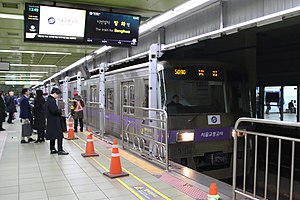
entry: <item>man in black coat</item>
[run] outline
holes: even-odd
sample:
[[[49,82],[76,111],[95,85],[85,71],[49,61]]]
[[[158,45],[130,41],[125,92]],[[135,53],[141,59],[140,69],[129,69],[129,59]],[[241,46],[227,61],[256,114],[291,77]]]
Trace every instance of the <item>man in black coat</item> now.
[[[58,107],[56,103],[56,100],[61,92],[59,88],[52,88],[51,93],[48,97],[46,104],[47,121],[46,134],[46,139],[51,141],[50,142],[50,153],[53,154],[57,153],[60,155],[67,155],[70,154],[64,151],[62,145],[63,137],[63,132],[61,126],[61,118],[62,112]],[[55,141],[57,138],[57,144],[58,152],[55,148]]]
[[[14,113],[17,112],[14,99],[14,93],[15,92],[11,91],[10,90],[9,95],[6,100],[6,110],[9,114],[8,120],[6,121],[10,124],[13,124],[12,120],[13,120]]]
[[[2,125],[3,125],[3,123],[5,120],[6,114],[5,110],[5,106],[3,92],[0,92],[0,131],[5,131],[5,130]]]

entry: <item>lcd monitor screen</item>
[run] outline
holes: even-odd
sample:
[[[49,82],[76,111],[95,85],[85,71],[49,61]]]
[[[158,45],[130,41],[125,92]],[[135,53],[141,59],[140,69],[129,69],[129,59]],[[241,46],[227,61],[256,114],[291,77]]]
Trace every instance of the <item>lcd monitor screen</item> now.
[[[102,44],[114,46],[137,46],[138,38],[138,33],[140,22],[140,17],[131,15],[113,13],[93,11],[87,11],[87,19],[86,34],[85,39],[87,43],[96,44]]]
[[[24,41],[37,42],[73,43],[76,44],[102,45],[119,46],[137,46],[138,40],[138,34],[140,22],[140,16],[97,11],[89,11],[82,9],[77,9],[58,7],[48,6],[26,3],[25,5],[24,20]]]
[[[25,20],[24,26],[25,30],[24,40],[27,41],[50,42],[65,43],[82,43],[84,40],[85,25],[86,17],[86,10],[71,9],[69,8],[53,7],[33,4],[29,4],[25,3],[25,12],[24,16]]]

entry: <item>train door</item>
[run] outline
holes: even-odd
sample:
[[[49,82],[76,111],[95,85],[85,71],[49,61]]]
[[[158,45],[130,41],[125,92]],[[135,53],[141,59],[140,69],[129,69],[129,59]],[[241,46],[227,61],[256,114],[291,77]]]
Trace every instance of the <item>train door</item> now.
[[[298,102],[298,90],[297,86],[268,86],[257,89],[256,103],[257,111],[261,117],[265,119],[276,120],[295,122],[299,122],[299,119],[297,119],[299,112],[297,108]],[[261,96],[258,94],[264,94]],[[264,104],[260,104],[261,101]],[[261,107],[261,109],[258,108]]]
[[[135,96],[134,83],[133,81],[130,81],[126,82],[122,82],[121,85],[122,90],[121,105],[134,106],[135,106]],[[128,113],[133,114],[133,110],[131,109],[125,109],[122,111]]]

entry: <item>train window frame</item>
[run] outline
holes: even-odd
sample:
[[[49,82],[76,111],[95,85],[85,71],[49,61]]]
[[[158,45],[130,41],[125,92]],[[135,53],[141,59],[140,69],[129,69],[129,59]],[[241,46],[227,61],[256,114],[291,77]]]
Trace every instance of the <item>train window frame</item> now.
[[[114,89],[112,88],[107,88],[106,91],[106,109],[109,110],[113,110],[114,108]]]
[[[95,96],[97,89],[97,85],[90,85],[90,101],[92,102],[96,102],[97,101],[96,94]]]
[[[133,82],[131,85],[130,83],[128,87],[129,101],[129,106],[133,106],[134,108],[135,104],[135,88]],[[134,114],[134,109],[129,109],[129,113],[131,114]]]

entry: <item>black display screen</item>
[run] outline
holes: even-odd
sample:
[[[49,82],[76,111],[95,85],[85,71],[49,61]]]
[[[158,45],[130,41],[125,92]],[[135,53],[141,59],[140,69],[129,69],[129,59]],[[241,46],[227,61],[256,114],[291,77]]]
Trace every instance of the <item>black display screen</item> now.
[[[137,46],[140,21],[140,16],[135,16],[123,14],[94,11],[89,11],[81,9],[75,9],[40,5],[25,3],[24,20],[24,41],[37,42],[75,43],[76,44],[92,44],[118,46]]]
[[[279,102],[279,92],[266,92],[266,102],[277,102],[275,103]]]
[[[174,79],[199,80],[223,80],[223,73],[220,67],[206,66],[202,67],[196,66],[188,66],[186,67],[175,67],[170,69],[166,69],[165,72],[166,77],[169,79]]]
[[[137,46],[139,25],[140,25],[140,17],[136,16],[121,14],[102,12],[92,11],[88,11],[87,16],[87,21],[86,34],[85,39],[87,43],[98,44],[116,45],[133,46]]]

